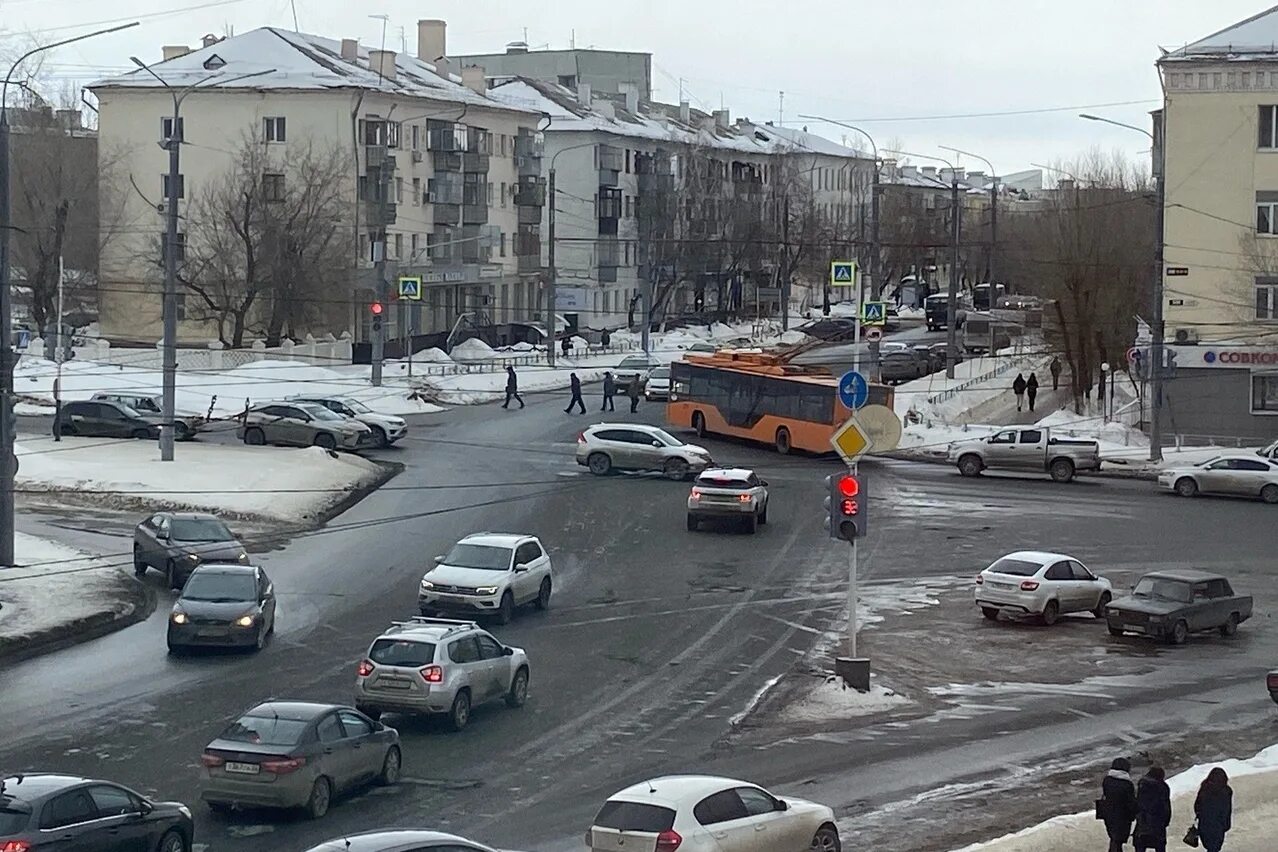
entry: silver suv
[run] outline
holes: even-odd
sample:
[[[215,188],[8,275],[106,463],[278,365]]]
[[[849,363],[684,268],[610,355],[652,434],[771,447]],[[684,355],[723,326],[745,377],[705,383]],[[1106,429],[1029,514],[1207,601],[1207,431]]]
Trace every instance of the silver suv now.
[[[601,476],[616,470],[660,471],[670,479],[682,480],[709,467],[712,463],[709,451],[700,446],[686,443],[658,427],[634,423],[602,424],[589,427],[578,435],[576,460],[579,465],[586,466],[593,474]]]
[[[395,622],[373,642],[357,669],[356,708],[376,721],[383,712],[447,715],[452,728],[459,731],[468,724],[473,706],[503,699],[510,708],[522,707],[527,699],[530,665],[523,649],[503,645],[472,621],[416,617],[404,622]]]
[[[752,535],[759,525],[767,524],[769,496],[766,483],[751,470],[737,468],[705,470],[695,481],[687,501],[687,529],[696,531],[705,520],[740,520]]]

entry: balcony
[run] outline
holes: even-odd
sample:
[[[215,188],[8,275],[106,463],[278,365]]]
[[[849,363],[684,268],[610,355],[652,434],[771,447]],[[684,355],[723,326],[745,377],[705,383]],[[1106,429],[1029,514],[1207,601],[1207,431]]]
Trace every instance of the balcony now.
[[[365,201],[365,222],[371,228],[383,228],[395,224],[397,219],[396,212],[396,204],[392,202]]]
[[[765,199],[765,188],[761,182],[748,181],[734,182],[733,189],[733,193],[736,201],[755,204],[760,203]]]
[[[462,156],[460,152],[448,152],[436,150],[432,152],[432,162],[433,168],[436,173],[460,173],[462,170]]]
[[[431,120],[428,132],[428,143],[430,150],[436,154],[446,152],[461,152],[466,146],[466,138],[457,132],[455,125],[448,123],[438,123]]]
[[[365,162],[369,170],[378,169],[394,170],[396,166],[395,152],[384,145],[365,145]]]
[[[546,202],[546,185],[543,179],[523,179],[517,185],[514,200],[517,206],[543,207]]]
[[[522,129],[515,139],[515,156],[520,157],[527,157],[533,159],[541,159],[544,155],[544,137],[539,133],[533,133]]]
[[[622,195],[620,190],[606,188],[600,190],[598,198],[598,219],[619,219],[622,214]]]
[[[436,225],[446,225],[455,226],[461,224],[462,218],[462,206],[459,204],[447,203],[435,203],[432,212],[433,220]]]
[[[488,173],[490,164],[490,154],[484,153],[464,152],[461,157],[462,163],[461,171],[470,174]]]
[[[622,255],[620,243],[614,239],[600,239],[597,244],[597,264],[598,280],[602,283],[609,283],[616,282]]]
[[[462,223],[465,225],[483,225],[488,223],[488,206],[485,202],[475,204],[465,204],[462,208]]]
[[[517,222],[522,225],[534,225],[541,223],[543,216],[543,208],[539,207],[525,206],[517,206]]]
[[[448,178],[435,178],[428,180],[426,201],[429,203],[458,205],[464,203],[464,189],[462,181]]]
[[[622,171],[624,160],[622,149],[607,145],[599,145],[599,169],[602,171]]]
[[[517,255],[517,271],[520,273],[539,273],[542,268],[540,254]]]
[[[638,188],[641,193],[668,193],[674,191],[674,176],[669,174],[641,173],[638,176]]]

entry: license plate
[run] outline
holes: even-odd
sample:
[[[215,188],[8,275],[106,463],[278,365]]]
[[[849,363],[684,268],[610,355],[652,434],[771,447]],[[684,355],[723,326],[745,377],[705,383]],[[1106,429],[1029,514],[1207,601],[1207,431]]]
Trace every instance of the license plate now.
[[[197,637],[211,638],[224,636],[227,631],[220,629],[203,629],[197,631]]]
[[[380,688],[386,688],[400,690],[405,690],[409,689],[411,685],[408,681],[398,680],[391,680],[383,679],[378,681],[377,686]]]
[[[1015,587],[1011,584],[994,582],[990,582],[989,585],[993,588],[1004,590],[1007,590]]]
[[[225,770],[230,773],[253,775],[260,773],[260,767],[258,764],[235,762],[227,762],[225,765]]]
[[[457,603],[462,602],[464,598],[457,595],[442,594],[438,595],[438,599],[443,602]]]

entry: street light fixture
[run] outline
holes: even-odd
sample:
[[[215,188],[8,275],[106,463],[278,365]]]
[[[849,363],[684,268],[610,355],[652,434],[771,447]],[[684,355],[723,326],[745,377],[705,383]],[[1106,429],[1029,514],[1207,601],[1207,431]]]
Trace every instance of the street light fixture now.
[[[571,145],[559,150],[551,157],[548,175],[548,259],[546,290],[548,307],[546,323],[547,331],[547,362],[550,367],[555,367],[556,303],[556,176],[555,163],[559,155],[572,150],[596,146],[593,142]],[[644,305],[642,339],[642,348],[646,354],[649,349],[649,333],[651,310],[651,288],[650,279],[645,276],[644,291]]]

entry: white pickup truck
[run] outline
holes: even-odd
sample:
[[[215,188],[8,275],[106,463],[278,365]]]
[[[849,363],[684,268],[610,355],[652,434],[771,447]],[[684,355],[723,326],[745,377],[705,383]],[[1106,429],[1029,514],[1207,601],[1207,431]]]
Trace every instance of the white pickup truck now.
[[[981,440],[951,444],[948,455],[951,462],[955,463],[963,476],[977,476],[985,469],[1018,471],[1047,472],[1055,482],[1070,482],[1078,471],[1100,470],[1099,444],[1095,441],[1054,438],[1047,428],[1005,429]]]

